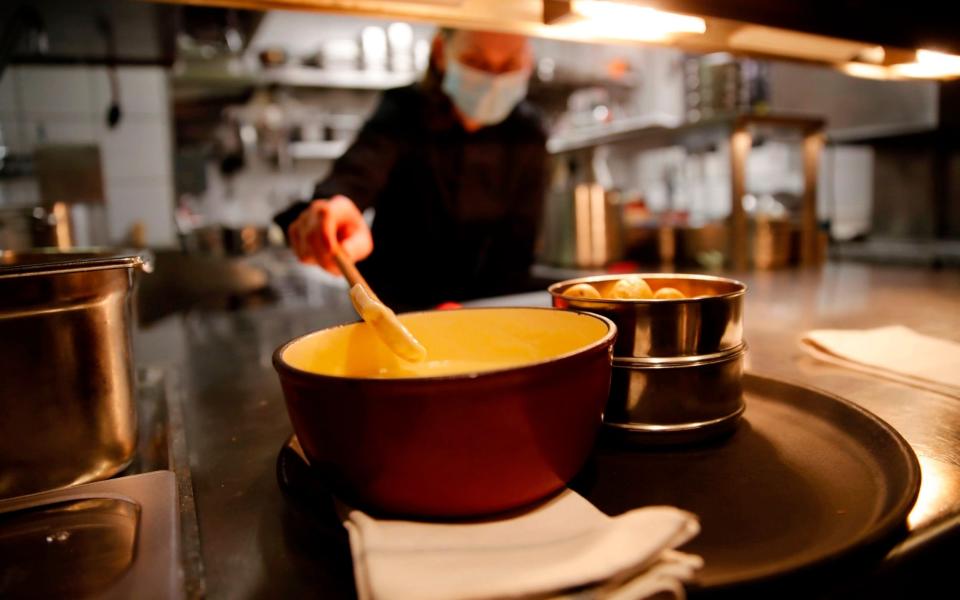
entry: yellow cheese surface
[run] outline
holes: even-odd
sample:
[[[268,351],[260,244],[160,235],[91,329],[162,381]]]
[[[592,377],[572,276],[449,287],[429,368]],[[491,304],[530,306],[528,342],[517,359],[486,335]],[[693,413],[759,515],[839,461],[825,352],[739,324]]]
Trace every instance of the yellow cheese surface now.
[[[281,356],[285,363],[300,370],[331,376],[373,378],[398,378],[464,375],[508,368],[541,362],[580,350],[604,338],[608,331],[607,323],[595,317],[562,310],[519,308],[503,309],[470,309],[416,313],[398,315],[399,319],[428,350],[427,360],[412,364],[396,356],[380,339],[368,323],[354,323],[309,334],[287,347]]]

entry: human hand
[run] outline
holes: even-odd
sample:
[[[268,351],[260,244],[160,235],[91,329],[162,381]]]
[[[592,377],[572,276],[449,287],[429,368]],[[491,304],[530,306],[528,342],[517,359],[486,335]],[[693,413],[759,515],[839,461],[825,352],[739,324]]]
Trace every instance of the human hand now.
[[[288,232],[291,248],[302,263],[319,265],[330,273],[339,275],[340,271],[334,258],[334,247],[338,245],[349,258],[356,262],[368,257],[373,248],[373,243],[371,233],[358,208],[348,197],[338,195],[328,200],[322,199],[314,200],[297,218],[289,227]]]

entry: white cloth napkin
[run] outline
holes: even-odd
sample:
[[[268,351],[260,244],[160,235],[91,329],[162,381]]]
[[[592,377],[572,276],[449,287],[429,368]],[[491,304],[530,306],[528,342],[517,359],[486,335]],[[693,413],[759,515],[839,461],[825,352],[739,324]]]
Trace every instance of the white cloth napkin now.
[[[358,510],[342,507],[343,524],[349,533],[357,589],[360,600],[452,600],[559,596],[587,592],[591,598],[636,599],[660,594],[666,598],[684,598],[684,585],[702,565],[701,557],[672,550],[700,532],[696,516],[672,507],[645,507],[610,518],[570,489],[528,511],[482,521],[443,523],[376,519]]]
[[[813,330],[802,335],[801,344],[805,351],[818,359],[955,397],[960,397],[960,343],[923,335],[903,326],[895,325],[866,330]]]

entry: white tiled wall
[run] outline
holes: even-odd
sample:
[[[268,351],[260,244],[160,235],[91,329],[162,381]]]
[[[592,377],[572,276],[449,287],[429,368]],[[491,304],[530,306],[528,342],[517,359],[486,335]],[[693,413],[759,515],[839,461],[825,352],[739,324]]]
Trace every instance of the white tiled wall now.
[[[162,118],[125,113],[118,127],[110,129],[104,124],[99,125],[101,151],[104,155],[104,173],[108,181],[128,181],[132,179],[169,179],[171,172],[171,155],[169,125]]]
[[[118,69],[122,117],[118,126],[112,130],[107,126],[106,117],[111,95],[107,69],[99,67],[19,66],[8,68],[0,81],[0,133],[9,152],[27,154],[41,143],[94,143],[100,146],[110,234],[114,242],[121,243],[138,220],[146,226],[147,242],[152,246],[172,245],[176,242],[173,221],[174,194],[172,164],[173,157],[168,74],[161,67],[125,67]],[[24,191],[10,189],[0,191],[4,197],[22,199]]]

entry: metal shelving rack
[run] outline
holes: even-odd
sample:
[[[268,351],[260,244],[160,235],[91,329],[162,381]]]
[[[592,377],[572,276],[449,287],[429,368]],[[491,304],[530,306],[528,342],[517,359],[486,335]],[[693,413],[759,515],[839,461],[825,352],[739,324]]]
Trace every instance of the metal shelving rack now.
[[[231,72],[227,70],[189,71],[174,76],[174,83],[182,85],[224,85],[234,87],[277,85],[295,87],[308,87],[329,89],[382,90],[407,85],[413,82],[419,74],[412,72],[371,71],[351,70],[334,70],[290,65],[292,66],[275,67],[254,71]]]
[[[688,123],[674,123],[646,118],[626,119],[553,136],[548,140],[547,151],[554,155],[589,153],[600,146],[623,145],[638,151],[671,146],[694,148],[707,147],[725,139],[730,147],[731,195],[730,231],[731,235],[730,262],[733,269],[742,270],[748,266],[747,217],[741,200],[746,193],[746,165],[755,137],[763,132],[773,130],[788,130],[801,134],[804,186],[801,216],[801,264],[805,266],[816,265],[819,261],[816,206],[817,186],[817,172],[820,153],[823,147],[825,122],[821,119],[807,116],[763,114],[740,114]]]

